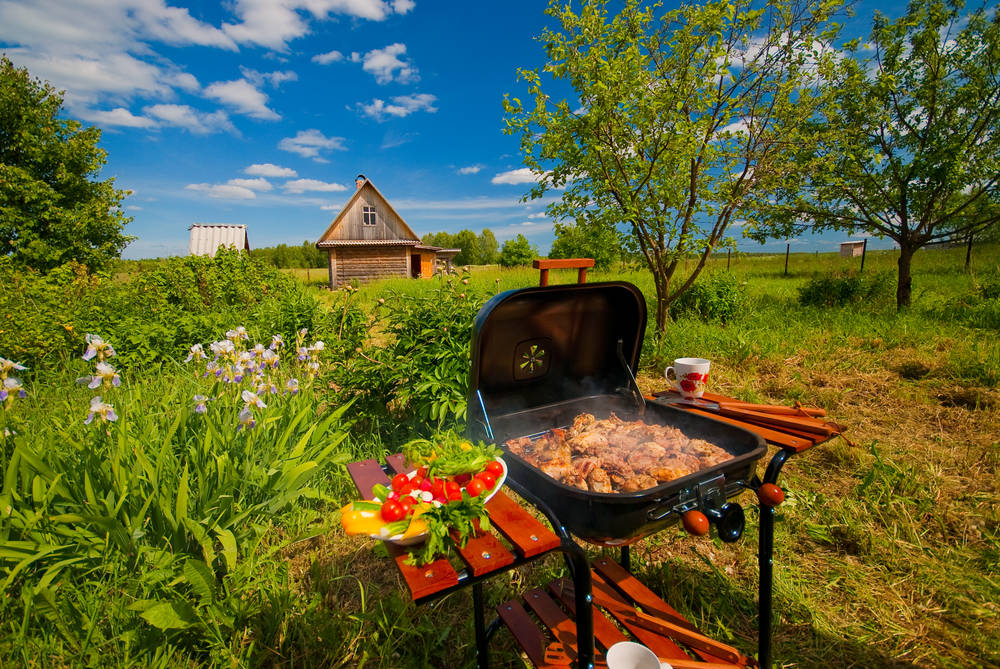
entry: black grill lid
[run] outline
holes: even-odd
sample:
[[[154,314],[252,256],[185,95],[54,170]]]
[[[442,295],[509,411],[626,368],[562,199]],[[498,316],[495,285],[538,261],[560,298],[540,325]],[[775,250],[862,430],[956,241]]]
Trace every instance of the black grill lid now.
[[[629,391],[631,381],[618,356],[619,340],[624,358],[633,372],[638,362],[646,323],[646,302],[637,287],[625,282],[562,285],[506,291],[489,300],[478,313],[472,335],[469,410],[470,424],[483,420],[483,413],[494,416],[580,397]]]

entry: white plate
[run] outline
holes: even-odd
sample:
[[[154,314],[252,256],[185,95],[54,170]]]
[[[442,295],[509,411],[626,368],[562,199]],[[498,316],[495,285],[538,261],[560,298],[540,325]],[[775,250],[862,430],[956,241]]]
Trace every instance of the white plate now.
[[[382,540],[403,547],[415,545],[424,541],[427,537],[427,533],[424,533],[403,538],[403,535],[395,535],[391,537],[384,537],[380,535],[368,535],[372,538]],[[504,484],[508,473],[508,468],[505,461],[499,457],[495,459],[502,464],[503,470],[502,475],[498,478],[494,487],[486,495],[484,499],[484,503],[488,502],[501,488]],[[406,473],[411,480],[416,474],[416,470]]]

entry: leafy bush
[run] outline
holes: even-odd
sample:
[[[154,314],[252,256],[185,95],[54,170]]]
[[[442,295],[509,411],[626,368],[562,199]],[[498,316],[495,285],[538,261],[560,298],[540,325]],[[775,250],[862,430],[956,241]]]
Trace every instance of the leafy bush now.
[[[9,402],[0,411],[0,466],[4,473],[0,507],[0,571],[5,591],[26,594],[3,605],[5,620],[24,620],[18,634],[32,636],[26,621],[58,634],[75,651],[94,657],[115,632],[99,625],[65,597],[81,582],[115,579],[130,602],[133,628],[141,617],[148,652],[157,652],[164,641],[188,647],[195,655],[209,652],[214,663],[233,664],[233,648],[252,631],[252,618],[281,594],[286,584],[266,576],[273,566],[261,544],[283,545],[268,526],[276,514],[309,498],[327,499],[315,481],[348,458],[339,447],[346,435],[342,408],[320,414],[310,380],[318,369],[322,345],[305,346],[300,336],[279,369],[267,363],[281,356],[262,347],[247,349],[241,329],[227,333],[230,346],[214,345],[219,353],[199,382],[200,364],[188,378],[150,379],[143,385],[119,384],[109,364],[116,359],[103,341],[90,339],[98,362],[96,388],[85,424],[88,390],[68,393],[68,399],[33,416],[27,403]]]
[[[474,318],[486,296],[472,292],[465,276],[459,279],[441,278],[437,287],[414,297],[393,293],[379,300],[370,327],[380,333],[357,350],[355,355],[333,370],[333,379],[346,395],[358,398],[360,414],[375,422],[384,418],[391,429],[413,430],[426,434],[438,429],[460,425],[465,420],[471,335]]]
[[[732,274],[722,273],[701,278],[670,305],[670,317],[675,319],[681,316],[696,316],[706,320],[713,320],[725,322],[739,315],[747,307],[748,299],[744,284],[740,283]]]
[[[852,272],[833,276],[815,276],[804,286],[799,289],[798,303],[807,306],[841,306],[876,301],[887,296],[890,279],[890,275],[883,273],[864,276]]]
[[[16,269],[9,263],[0,261],[0,278],[5,286],[12,286],[0,296],[0,346],[8,356],[34,367],[65,359],[65,351],[83,351],[83,333],[92,332],[119,343],[122,349],[121,364],[128,368],[183,356],[191,342],[205,341],[234,323],[249,322],[256,337],[278,333],[290,340],[302,326],[322,336],[323,315],[317,302],[293,279],[244,254],[229,249],[211,257],[193,256],[170,258],[124,280],[88,275],[79,267],[68,265],[46,275]]]

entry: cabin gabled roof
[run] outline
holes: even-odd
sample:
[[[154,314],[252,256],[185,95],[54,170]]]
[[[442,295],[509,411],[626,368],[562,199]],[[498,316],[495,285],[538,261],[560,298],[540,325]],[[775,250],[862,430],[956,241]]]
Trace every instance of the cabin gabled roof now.
[[[356,189],[354,193],[317,242],[315,246],[322,248],[334,246],[367,245],[375,246],[384,245],[409,245],[408,241],[419,245],[420,239],[413,231],[380,191],[366,178],[362,185]],[[370,189],[384,205],[397,219],[405,235],[409,235],[410,239],[388,240],[333,240],[329,238],[340,225],[348,212],[353,208],[365,189]]]

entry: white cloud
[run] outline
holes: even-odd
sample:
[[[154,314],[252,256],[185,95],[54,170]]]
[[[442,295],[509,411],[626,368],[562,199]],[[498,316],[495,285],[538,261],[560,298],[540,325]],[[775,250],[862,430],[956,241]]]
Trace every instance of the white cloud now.
[[[544,212],[538,212],[530,214],[527,217],[530,219],[537,219],[546,218],[547,216],[548,215]]]
[[[226,113],[220,110],[212,113],[201,112],[187,105],[167,104],[158,104],[143,108],[144,113],[156,119],[163,125],[185,128],[194,134],[205,134],[223,131],[236,132]]]
[[[517,185],[531,183],[538,183],[539,179],[538,175],[528,168],[520,168],[496,174],[491,180],[491,183],[496,184]]]
[[[276,71],[264,73],[244,66],[240,66],[240,71],[244,78],[250,82],[256,87],[260,87],[265,84],[269,84],[277,88],[283,83],[287,81],[295,81],[299,79],[297,73],[291,70],[281,71]]]
[[[749,127],[745,119],[740,119],[729,124],[720,129],[718,132],[721,133],[746,134],[748,131]]]
[[[471,165],[473,166],[462,167],[457,170],[457,174],[462,175],[466,175],[475,174],[480,172],[483,166],[479,165]]]
[[[264,178],[249,179],[237,178],[227,181],[227,185],[240,187],[259,192],[265,192],[273,190],[273,185]]]
[[[429,94],[411,94],[413,95],[397,96],[392,98],[390,104],[378,98],[373,99],[371,103],[367,104],[358,103],[356,108],[362,115],[370,117],[380,122],[387,116],[405,117],[418,111],[425,111],[432,114],[438,110],[434,105],[437,96]]]
[[[136,116],[126,109],[118,106],[117,108],[107,111],[92,110],[80,115],[82,119],[93,123],[103,127],[113,126],[124,127],[147,128],[157,127],[158,123],[153,119],[143,116]]]
[[[394,12],[402,14],[412,8],[411,0],[398,0],[392,5],[382,0],[236,0],[233,11],[240,19],[240,23],[225,23],[222,28],[228,36],[240,43],[254,44],[284,51],[288,41],[308,34],[309,28],[304,12],[308,12],[316,20],[325,20],[335,13],[375,21],[382,21]]]
[[[418,72],[408,60],[399,59],[406,53],[406,46],[401,43],[394,43],[382,49],[375,49],[366,53],[362,59],[362,69],[375,76],[377,84],[385,84],[395,81],[399,83],[410,83],[419,80]],[[357,54],[352,54],[353,61]]]
[[[282,118],[267,106],[268,96],[259,90],[251,83],[245,79],[224,82],[216,82],[208,86],[204,92],[205,96],[231,106],[238,112],[254,118],[265,120],[276,120]]]
[[[199,183],[186,185],[185,189],[204,193],[213,198],[241,200],[250,199],[255,199],[256,195],[253,191],[245,187],[235,185]]]
[[[328,192],[337,192],[346,191],[347,187],[341,184],[331,182],[329,183],[313,179],[299,179],[287,182],[283,185],[283,189],[289,193],[301,193],[309,191]]]
[[[340,51],[334,50],[322,54],[318,54],[312,57],[311,61],[321,65],[325,65],[344,60],[344,56]]]
[[[283,167],[270,163],[264,163],[262,164],[253,164],[244,169],[244,173],[255,176],[285,178],[297,176],[297,172],[290,168]]]
[[[343,207],[343,205],[325,204],[320,207],[321,210],[326,211],[340,211]]]
[[[346,150],[343,137],[325,137],[319,130],[312,129],[298,132],[295,137],[282,139],[278,145],[279,149],[297,154],[303,157],[311,158],[322,163],[319,153],[326,150]]]

